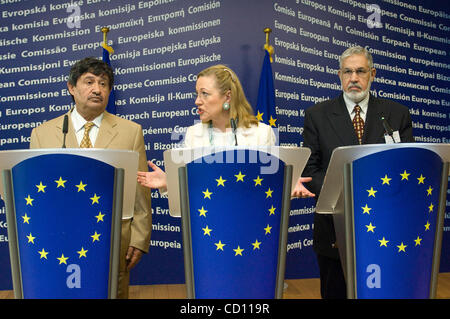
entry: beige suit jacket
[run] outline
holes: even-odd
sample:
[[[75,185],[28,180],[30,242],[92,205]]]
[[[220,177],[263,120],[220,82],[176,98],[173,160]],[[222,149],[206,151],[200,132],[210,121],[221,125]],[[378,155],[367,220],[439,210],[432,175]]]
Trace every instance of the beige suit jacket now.
[[[143,171],[148,171],[147,161],[143,136],[142,129],[140,125],[131,121],[120,118],[105,111],[94,147],[97,148],[116,149],[137,151],[139,154],[139,161],[138,170]],[[131,239],[129,245],[148,253],[152,221],[150,198],[150,189],[143,187],[138,184],[137,187],[134,214],[132,221],[124,221],[125,225],[122,225],[122,231],[131,232],[131,234],[124,236]],[[64,115],[46,122],[32,130],[30,144],[30,148],[60,148],[63,143],[63,135],[62,130]],[[70,120],[70,114],[66,113],[69,117],[69,129],[66,138],[66,148],[77,148],[79,147],[73,126]]]

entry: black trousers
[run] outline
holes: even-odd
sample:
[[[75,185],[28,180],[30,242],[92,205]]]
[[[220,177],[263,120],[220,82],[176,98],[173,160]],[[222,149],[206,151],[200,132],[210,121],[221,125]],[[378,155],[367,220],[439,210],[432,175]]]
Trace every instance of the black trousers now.
[[[323,255],[317,254],[317,256],[320,274],[320,283],[321,297],[324,299],[347,299],[346,290],[346,284],[340,260],[338,259],[328,257]]]

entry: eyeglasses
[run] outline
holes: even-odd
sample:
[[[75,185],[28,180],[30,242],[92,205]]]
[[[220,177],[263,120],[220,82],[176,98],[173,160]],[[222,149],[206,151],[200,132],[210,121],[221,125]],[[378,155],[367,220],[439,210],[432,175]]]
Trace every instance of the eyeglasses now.
[[[199,92],[201,93],[194,92],[193,95],[195,99],[199,98],[203,100],[205,100],[212,94],[205,92]]]
[[[348,69],[343,69],[342,71],[343,77],[348,78],[350,78],[355,72],[358,77],[362,77],[366,76],[367,73],[370,72],[370,68],[369,70],[362,68],[360,68],[356,70]]]

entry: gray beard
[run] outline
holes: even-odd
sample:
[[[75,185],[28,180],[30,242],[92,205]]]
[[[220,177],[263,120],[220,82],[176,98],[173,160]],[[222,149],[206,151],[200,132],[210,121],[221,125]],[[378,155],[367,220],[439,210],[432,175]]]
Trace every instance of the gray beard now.
[[[344,91],[345,96],[351,100],[356,103],[358,103],[364,99],[370,91],[371,83],[369,83],[366,89],[366,90],[359,92],[348,92]]]

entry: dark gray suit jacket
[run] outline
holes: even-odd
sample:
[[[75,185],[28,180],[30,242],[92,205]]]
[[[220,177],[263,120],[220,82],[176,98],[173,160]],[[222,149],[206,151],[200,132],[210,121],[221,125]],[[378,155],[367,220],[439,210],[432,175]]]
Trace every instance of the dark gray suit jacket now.
[[[312,176],[312,181],[305,186],[315,194],[318,198],[333,150],[339,146],[358,145],[358,141],[353,126],[352,122],[344,101],[342,92],[338,97],[317,104],[307,109],[305,113],[304,128],[304,146],[311,149],[311,155],[303,172],[302,176]],[[380,118],[384,116],[394,131],[398,130],[402,142],[414,142],[412,131],[412,122],[408,108],[398,103],[388,100],[376,98],[370,94],[362,144],[370,144],[385,143],[384,136],[385,131]],[[336,242],[332,216],[315,214],[314,219],[314,248],[317,253],[331,257],[338,258],[338,251],[331,246]]]

